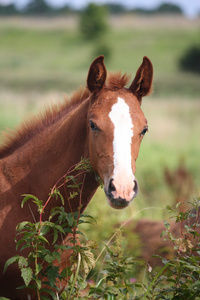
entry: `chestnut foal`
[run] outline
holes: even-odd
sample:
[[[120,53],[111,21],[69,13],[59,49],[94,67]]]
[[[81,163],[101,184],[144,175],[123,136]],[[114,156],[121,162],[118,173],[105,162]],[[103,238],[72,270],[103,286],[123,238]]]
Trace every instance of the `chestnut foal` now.
[[[142,139],[148,129],[147,121],[141,109],[142,97],[148,94],[151,90],[153,71],[152,65],[149,59],[145,56],[130,86],[126,87],[129,78],[125,75],[111,74],[106,82],[107,72],[103,60],[104,56],[99,56],[92,63],[89,70],[86,89],[76,92],[69,101],[59,107],[50,109],[42,116],[33,118],[30,122],[25,122],[14,134],[9,134],[7,142],[0,150],[0,274],[0,297],[7,297],[11,299],[30,299],[29,293],[23,295],[15,289],[22,284],[20,273],[16,264],[9,266],[8,270],[3,274],[4,265],[7,259],[17,254],[14,241],[16,224],[25,220],[33,222],[33,217],[38,215],[35,206],[31,203],[21,208],[22,194],[31,194],[45,201],[48,197],[50,190],[58,179],[62,177],[70,167],[78,163],[82,157],[89,158],[93,172],[86,174],[82,193],[81,212],[85,209],[98,187],[99,183],[96,179],[96,174],[100,177],[103,183],[108,202],[113,208],[120,209],[128,206],[138,192],[138,184],[135,177],[136,161]],[[79,210],[79,197],[72,199],[70,206],[66,199],[65,209],[69,212]],[[57,205],[53,197],[46,208],[44,218],[49,215],[51,208]],[[80,183],[84,176],[80,176]],[[62,192],[65,196],[65,188]]]

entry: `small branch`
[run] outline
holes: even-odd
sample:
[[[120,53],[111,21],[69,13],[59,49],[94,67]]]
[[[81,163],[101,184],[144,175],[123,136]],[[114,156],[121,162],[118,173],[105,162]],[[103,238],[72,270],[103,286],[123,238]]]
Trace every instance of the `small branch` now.
[[[54,195],[55,190],[60,188],[64,185],[65,186],[70,180],[71,182],[71,178],[66,181],[65,179],[64,182],[58,186],[59,182],[64,179],[68,176],[73,172],[75,171],[78,164],[76,164],[74,165],[68,169],[68,171],[60,178],[58,180],[55,184],[51,190],[51,192],[40,213],[40,225],[42,224],[42,216],[45,209],[47,205],[50,201],[52,197],[53,193]],[[87,170],[84,170],[73,176],[73,178],[75,178],[82,175],[82,174],[86,175]],[[68,201],[70,208],[72,214],[72,209],[69,199]],[[41,227],[40,227],[38,233],[39,236],[41,229]],[[85,175],[84,178],[85,180]],[[79,203],[80,205],[80,200]],[[83,185],[82,186],[83,188]],[[81,190],[82,192],[82,189]],[[81,196],[80,197],[81,199]]]
[[[79,252],[78,254],[78,260],[77,267],[74,278],[72,286],[70,292],[69,298],[67,299],[71,299],[71,295],[74,288],[75,283],[80,269],[81,260],[81,256]]]

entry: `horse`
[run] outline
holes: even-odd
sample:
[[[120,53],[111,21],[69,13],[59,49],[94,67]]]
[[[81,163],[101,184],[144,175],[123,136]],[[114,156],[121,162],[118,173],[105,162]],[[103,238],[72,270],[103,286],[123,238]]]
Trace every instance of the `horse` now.
[[[17,254],[14,239],[16,234],[15,230],[17,224],[25,220],[32,222],[37,215],[37,208],[31,203],[21,208],[22,194],[31,194],[44,201],[48,198],[50,190],[57,180],[63,176],[70,167],[78,163],[82,157],[89,160],[93,171],[85,174],[81,200],[81,211],[83,212],[93,196],[99,185],[98,176],[103,183],[106,197],[110,206],[116,209],[126,208],[138,193],[138,183],[135,175],[137,159],[141,142],[148,129],[147,121],[141,108],[142,98],[150,93],[152,84],[153,68],[151,61],[145,56],[131,84],[127,87],[129,80],[127,74],[116,73],[110,74],[107,80],[107,72],[104,62],[104,56],[98,56],[90,66],[87,78],[87,86],[75,92],[70,99],[59,105],[46,109],[44,113],[36,116],[23,123],[18,129],[11,133],[7,133],[7,139],[5,143],[0,149],[0,270],[0,297],[6,297],[12,299],[31,299],[28,295],[23,296],[15,289],[23,284],[17,264],[10,265],[4,275],[3,270],[5,262],[11,257]],[[70,204],[65,200],[65,211],[77,211],[80,205],[78,197],[74,197]],[[57,206],[53,198],[45,208],[44,219],[50,212],[53,206]],[[83,175],[79,180],[83,182]]]

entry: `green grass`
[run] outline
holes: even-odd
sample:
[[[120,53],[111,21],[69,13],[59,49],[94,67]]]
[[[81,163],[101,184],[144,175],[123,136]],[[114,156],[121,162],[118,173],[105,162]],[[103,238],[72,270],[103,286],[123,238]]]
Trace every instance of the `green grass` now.
[[[76,26],[73,28],[62,28],[56,29],[39,28],[33,24],[31,28],[22,25],[13,26],[13,22],[7,25],[1,26],[0,33],[1,46],[0,53],[0,88],[22,91],[38,90],[41,91],[54,90],[71,91],[81,84],[85,84],[86,76],[88,68],[94,56],[94,50],[96,45],[91,42],[87,43],[82,39]],[[180,72],[178,66],[178,61],[184,52],[190,45],[199,43],[199,30],[198,26],[181,27],[179,26],[164,28],[159,24],[160,20],[153,26],[148,27],[140,26],[129,28],[123,28],[117,29],[113,26],[104,38],[106,44],[111,48],[111,55],[110,59],[104,57],[109,70],[128,72],[133,76],[142,60],[143,55],[147,55],[152,60],[155,72],[154,81],[155,95],[182,95],[189,94],[197,97],[200,91],[199,82],[199,76]],[[47,19],[47,24],[52,21]]]
[[[149,132],[142,143],[137,165],[136,177],[138,178],[140,189],[139,195],[127,209],[122,211],[116,211],[109,207],[105,198],[103,191],[99,191],[88,207],[89,213],[97,218],[99,238],[105,239],[109,238],[110,233],[107,228],[112,228],[114,224],[125,220],[131,216],[138,218],[142,216],[147,216],[158,219],[163,216],[162,208],[173,201],[174,196],[167,186],[164,179],[164,168],[167,167],[173,170],[177,168],[181,159],[185,160],[185,165],[194,178],[196,186],[200,187],[199,162],[200,145],[199,132],[199,114],[200,108],[199,99],[200,91],[199,76],[194,74],[181,72],[178,67],[178,60],[189,46],[199,42],[199,28],[196,23],[191,21],[190,26],[180,26],[184,21],[176,26],[164,26],[158,18],[149,26],[146,18],[147,27],[142,24],[143,20],[137,19],[137,26],[126,26],[122,24],[115,27],[111,21],[112,27],[105,37],[105,41],[111,50],[110,58],[104,57],[108,71],[120,71],[130,73],[133,78],[137,69],[141,63],[144,54],[151,59],[154,66],[154,94],[143,100],[143,108],[149,123]],[[64,93],[70,93],[81,85],[85,85],[89,66],[95,57],[94,53],[96,46],[93,42],[86,43],[81,37],[76,26],[65,27],[65,23],[59,28],[51,26],[51,19],[44,20],[46,26],[41,26],[37,18],[34,23],[31,19],[31,26],[24,26],[23,22],[15,23],[7,21],[0,29],[0,131],[8,127],[12,128],[31,111],[38,111],[44,103],[62,100]],[[158,207],[151,209],[136,213],[149,206]],[[118,24],[123,21],[119,17]]]

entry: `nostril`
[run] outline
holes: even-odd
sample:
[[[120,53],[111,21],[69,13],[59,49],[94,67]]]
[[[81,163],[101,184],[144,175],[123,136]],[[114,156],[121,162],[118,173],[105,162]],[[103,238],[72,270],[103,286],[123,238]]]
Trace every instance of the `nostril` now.
[[[135,185],[133,189],[134,193],[135,193],[134,196],[135,197],[138,193],[138,191],[139,189],[137,180],[135,179],[134,181]]]
[[[113,183],[113,179],[111,179],[109,185],[109,192],[117,191],[116,190],[116,189]]]

